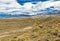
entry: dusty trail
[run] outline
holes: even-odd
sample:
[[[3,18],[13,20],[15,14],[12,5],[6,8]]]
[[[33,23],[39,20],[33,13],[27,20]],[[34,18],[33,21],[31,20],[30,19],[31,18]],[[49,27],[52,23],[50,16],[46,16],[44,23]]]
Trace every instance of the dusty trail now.
[[[33,28],[34,27],[25,27],[25,28],[17,30],[9,31],[2,33],[0,33],[0,38],[6,37],[9,36],[14,35],[14,33],[21,32],[23,32]]]

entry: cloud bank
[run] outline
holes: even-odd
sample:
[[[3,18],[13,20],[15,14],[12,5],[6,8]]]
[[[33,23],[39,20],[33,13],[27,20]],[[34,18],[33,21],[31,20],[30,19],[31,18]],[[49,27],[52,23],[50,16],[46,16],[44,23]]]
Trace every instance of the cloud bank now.
[[[3,13],[1,12],[8,14],[13,14],[11,15],[18,14],[23,14],[34,15],[38,13],[47,12],[51,11],[52,10],[60,10],[60,1],[59,0],[57,1],[53,0],[49,0],[44,2],[40,2],[42,1],[35,3],[37,4],[33,4],[30,2],[25,3],[23,6],[16,2],[18,1],[14,0],[0,0],[0,13]]]

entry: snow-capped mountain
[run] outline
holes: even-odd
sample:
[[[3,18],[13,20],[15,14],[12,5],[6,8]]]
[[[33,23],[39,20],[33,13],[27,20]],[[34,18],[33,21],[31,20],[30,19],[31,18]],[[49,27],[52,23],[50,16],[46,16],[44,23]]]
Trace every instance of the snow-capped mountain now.
[[[53,14],[60,14],[60,10],[54,10],[49,13]]]
[[[60,15],[60,10],[51,10],[53,11],[47,12],[38,13],[35,15]]]
[[[25,16],[29,16],[31,15],[21,14],[13,14],[12,16],[12,14],[0,13],[0,17],[2,18],[7,17],[20,17]]]
[[[13,14],[8,14],[0,12],[0,17],[16,17],[27,16],[33,16],[29,14],[15,14],[11,15]],[[60,15],[60,10],[53,10],[49,12],[45,12],[34,14],[37,15],[53,15],[57,14]]]

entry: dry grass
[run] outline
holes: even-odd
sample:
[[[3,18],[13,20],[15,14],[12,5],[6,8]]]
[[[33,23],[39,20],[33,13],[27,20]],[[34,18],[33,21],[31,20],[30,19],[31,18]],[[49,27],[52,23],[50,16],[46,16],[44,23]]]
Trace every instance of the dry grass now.
[[[0,19],[0,32],[3,31],[4,32],[5,31],[16,30],[27,27],[28,26],[32,26],[34,22],[32,18],[13,18],[15,19],[11,18],[13,19]]]
[[[4,32],[8,31],[6,32],[16,30],[18,31],[16,32],[11,33],[13,32],[9,33],[5,34],[7,35],[11,35],[12,36],[1,37],[0,40],[3,41],[60,41],[60,16],[54,15],[56,16],[37,16],[26,18],[21,18],[7,19],[0,19],[0,31],[1,33]],[[30,29],[26,29],[26,27],[29,28],[27,27],[32,27]],[[4,33],[2,36],[5,35]],[[21,31],[18,30],[19,28],[20,30]],[[1,35],[0,34],[0,36],[1,36]]]

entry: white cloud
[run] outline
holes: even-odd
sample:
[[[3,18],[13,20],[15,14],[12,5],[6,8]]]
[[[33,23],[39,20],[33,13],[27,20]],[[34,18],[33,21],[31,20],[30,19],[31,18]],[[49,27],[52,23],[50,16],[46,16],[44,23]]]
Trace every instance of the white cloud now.
[[[0,0],[0,12],[2,12],[10,14],[20,14],[25,13],[26,15],[27,11],[30,15],[34,14],[33,15],[37,13],[39,13],[38,10],[43,10],[50,7],[50,6],[54,6],[55,8],[54,9],[60,10],[60,4],[59,6],[60,2],[60,1],[53,1],[53,0],[42,2],[38,2],[37,4],[33,4],[30,2],[24,4],[23,6],[18,4],[16,1],[17,0]],[[37,12],[33,12],[33,11],[37,11]]]
[[[24,8],[27,10],[31,10],[33,5],[34,4],[27,2],[29,3],[25,3],[24,6]]]

